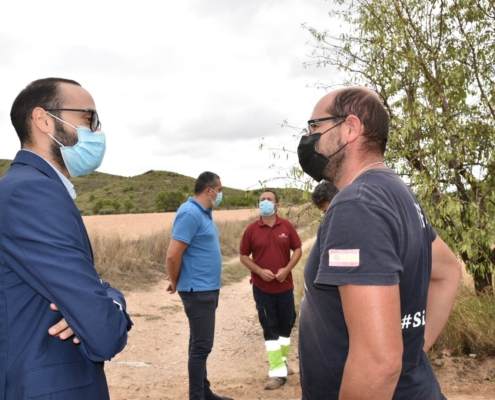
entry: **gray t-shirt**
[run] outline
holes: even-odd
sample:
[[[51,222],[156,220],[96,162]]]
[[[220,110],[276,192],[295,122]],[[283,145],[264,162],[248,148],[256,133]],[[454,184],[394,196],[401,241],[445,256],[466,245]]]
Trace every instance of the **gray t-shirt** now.
[[[399,177],[390,169],[375,169],[361,175],[335,197],[319,228],[317,240],[307,261],[304,272],[305,286],[305,297],[301,304],[299,334],[299,352],[303,399],[338,399],[344,367],[348,353],[349,341],[338,286],[347,284],[364,285],[394,285],[399,283],[404,351],[402,371],[393,400],[435,400],[444,399],[431,366],[423,349],[427,298],[432,262],[432,243],[436,236],[415,196]]]

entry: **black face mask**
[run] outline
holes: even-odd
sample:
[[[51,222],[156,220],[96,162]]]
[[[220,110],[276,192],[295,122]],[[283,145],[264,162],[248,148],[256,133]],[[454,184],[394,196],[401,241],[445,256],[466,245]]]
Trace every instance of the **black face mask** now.
[[[321,154],[316,151],[316,146],[322,135],[321,133],[316,133],[309,136],[302,136],[297,151],[300,165],[303,171],[319,183],[323,179],[322,175],[331,158],[342,150],[348,143],[345,144],[339,149],[328,157]]]

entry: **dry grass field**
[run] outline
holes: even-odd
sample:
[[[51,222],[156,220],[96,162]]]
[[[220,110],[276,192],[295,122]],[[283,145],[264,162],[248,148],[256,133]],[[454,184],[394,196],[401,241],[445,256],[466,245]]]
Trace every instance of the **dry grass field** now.
[[[136,239],[142,236],[152,234],[171,227],[176,213],[152,213],[150,214],[127,214],[107,215],[83,216],[83,220],[90,235],[97,233],[112,235],[119,235],[127,239]],[[256,210],[245,209],[239,210],[221,210],[212,212],[215,222],[234,220],[246,220],[258,215]]]

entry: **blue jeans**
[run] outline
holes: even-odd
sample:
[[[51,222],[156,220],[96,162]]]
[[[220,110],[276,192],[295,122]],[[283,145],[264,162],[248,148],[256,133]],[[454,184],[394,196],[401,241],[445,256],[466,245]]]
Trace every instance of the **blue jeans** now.
[[[215,315],[218,304],[219,290],[214,291],[192,292],[178,292],[183,302],[185,312],[188,318],[190,327],[188,368],[189,378],[189,400],[203,400],[212,393],[209,382],[207,378],[206,361],[213,347],[215,327]]]

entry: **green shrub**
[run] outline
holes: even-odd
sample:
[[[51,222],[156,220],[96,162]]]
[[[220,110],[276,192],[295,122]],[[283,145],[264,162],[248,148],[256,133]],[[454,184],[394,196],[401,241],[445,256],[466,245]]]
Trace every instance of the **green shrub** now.
[[[104,204],[102,199],[98,199],[96,203],[93,205],[92,210],[93,214],[98,214],[101,208],[102,209],[104,205]]]
[[[112,205],[116,211],[117,212],[118,212],[121,206],[121,204],[118,200],[114,200],[112,203]]]
[[[125,200],[124,204],[124,208],[128,214],[133,208],[134,210],[135,206],[135,205],[133,201],[129,198]]]
[[[100,215],[109,215],[117,213],[115,212],[117,211],[113,208],[103,208],[105,209],[100,209],[99,212]]]

